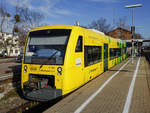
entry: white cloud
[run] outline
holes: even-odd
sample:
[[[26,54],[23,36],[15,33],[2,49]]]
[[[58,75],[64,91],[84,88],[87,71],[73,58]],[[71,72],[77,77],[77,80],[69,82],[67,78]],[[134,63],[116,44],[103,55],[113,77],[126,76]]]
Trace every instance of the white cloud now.
[[[57,9],[54,11],[58,14],[64,15],[68,15],[72,14],[72,12],[68,10],[64,9]]]
[[[119,0],[89,0],[87,1],[96,2],[101,2],[110,3],[119,2]]]
[[[6,0],[7,2],[8,3],[13,6],[16,7],[16,6],[23,7],[27,7],[27,5],[29,9],[30,8],[32,7],[30,3],[30,0],[25,0],[21,1],[17,0]]]
[[[30,10],[37,11],[44,14],[46,16],[54,17],[54,18],[58,17],[62,15],[70,15],[74,14],[69,10],[64,8],[57,8],[57,3],[61,2],[59,1],[61,0],[42,0],[42,3],[41,0],[35,0],[37,1],[33,0],[7,0],[7,3],[11,4],[13,6],[19,5],[21,7],[28,7]],[[39,6],[31,4],[34,2],[38,2],[40,3],[41,1],[41,4],[37,5]]]

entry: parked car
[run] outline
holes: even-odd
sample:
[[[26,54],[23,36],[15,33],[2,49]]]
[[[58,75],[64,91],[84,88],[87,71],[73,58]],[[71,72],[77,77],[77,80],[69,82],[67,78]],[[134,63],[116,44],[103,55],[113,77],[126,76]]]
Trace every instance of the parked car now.
[[[2,51],[0,54],[0,57],[6,57],[7,56],[6,51]]]
[[[3,54],[0,54],[0,57],[3,57]]]
[[[20,53],[16,58],[16,62],[21,63],[22,62],[23,54],[21,51]]]

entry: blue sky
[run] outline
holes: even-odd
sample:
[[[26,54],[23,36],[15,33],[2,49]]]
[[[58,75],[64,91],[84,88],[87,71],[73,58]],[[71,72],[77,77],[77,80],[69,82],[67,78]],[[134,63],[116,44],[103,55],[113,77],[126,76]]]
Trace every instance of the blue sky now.
[[[145,38],[150,39],[150,0],[2,0],[0,1],[5,1],[6,7],[12,13],[17,2],[23,7],[29,7],[30,10],[33,10],[42,13],[45,17],[42,23],[53,24],[65,24],[74,25],[77,19],[80,23],[80,25],[86,25],[90,24],[93,20],[96,20],[102,17],[106,18],[109,24],[113,24],[113,20],[117,21],[120,18],[126,17],[127,23],[127,25],[131,25],[131,9],[127,9],[123,6],[128,5],[141,3],[143,6],[135,9],[135,26],[140,26],[140,27],[136,29],[136,32],[141,33],[144,37]]]

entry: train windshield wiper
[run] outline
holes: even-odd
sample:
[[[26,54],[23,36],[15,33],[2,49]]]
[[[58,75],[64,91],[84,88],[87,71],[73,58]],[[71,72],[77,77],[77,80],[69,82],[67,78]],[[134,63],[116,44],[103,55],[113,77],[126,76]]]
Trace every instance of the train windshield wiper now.
[[[53,56],[54,56],[59,52],[57,51],[51,55],[48,59],[49,60],[53,58]],[[44,64],[41,64],[40,68],[42,68]]]
[[[57,51],[53,53],[48,59],[49,60],[53,58],[59,51]]]
[[[57,51],[51,55],[48,59],[49,60],[53,58],[59,51]],[[44,64],[41,64],[40,68],[42,68]]]

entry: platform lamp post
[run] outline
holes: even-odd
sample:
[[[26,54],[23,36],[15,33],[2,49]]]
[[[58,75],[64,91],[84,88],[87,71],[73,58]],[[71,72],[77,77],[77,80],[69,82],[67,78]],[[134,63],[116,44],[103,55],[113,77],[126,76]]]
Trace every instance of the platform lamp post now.
[[[134,40],[135,32],[134,19],[134,8],[138,7],[142,7],[142,4],[136,4],[134,5],[128,5],[124,7],[127,8],[132,8],[132,23],[131,27],[132,39],[132,62],[133,64],[133,60],[134,52],[133,54],[134,48]]]

